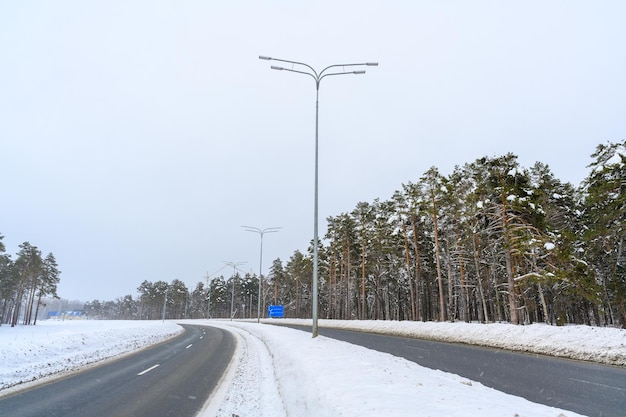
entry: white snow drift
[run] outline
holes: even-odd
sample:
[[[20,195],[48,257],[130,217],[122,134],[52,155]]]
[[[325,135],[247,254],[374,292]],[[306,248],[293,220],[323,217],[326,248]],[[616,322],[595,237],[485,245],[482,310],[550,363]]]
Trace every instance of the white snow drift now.
[[[308,333],[281,327],[247,322],[192,320],[180,322],[223,327],[237,334],[238,346],[235,359],[219,392],[205,408],[202,416],[239,417],[266,416],[412,416],[418,411],[423,415],[469,416],[539,416],[570,417],[578,414],[541,405],[485,387],[478,383],[456,375],[425,368],[407,360],[320,336],[314,339]],[[6,393],[31,381],[40,381],[47,376],[79,369],[89,364],[129,352],[174,336],[183,330],[174,321],[44,321],[35,326],[0,327],[0,394]],[[423,337],[440,340],[455,341],[552,354],[621,365],[626,364],[626,332],[618,329],[577,326],[556,327],[543,325],[517,326],[501,324],[430,323],[366,321],[320,321],[320,325]],[[304,324],[311,321],[288,321]]]

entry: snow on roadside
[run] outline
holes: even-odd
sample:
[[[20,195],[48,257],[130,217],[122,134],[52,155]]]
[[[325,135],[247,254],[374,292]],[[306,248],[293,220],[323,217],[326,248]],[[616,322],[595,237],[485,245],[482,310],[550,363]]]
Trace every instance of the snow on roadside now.
[[[354,330],[448,342],[464,343],[532,353],[543,354],[573,359],[589,361],[612,365],[626,366],[626,330],[616,328],[583,326],[585,325],[555,326],[537,324],[518,326],[494,323],[489,324],[454,322],[374,321],[344,320],[321,320],[317,321],[319,327]],[[311,325],[311,320],[299,319],[264,319],[265,323]]]
[[[453,374],[422,367],[405,359],[321,336],[313,340],[308,333],[293,329],[254,323],[209,321],[209,325],[226,328],[235,332],[247,348],[219,412],[203,413],[202,417],[261,416],[294,416],[305,417],[328,416],[358,416],[362,417],[397,416],[431,415],[460,416],[518,416],[573,417],[579,414],[538,404],[486,387],[481,384]],[[262,352],[260,362],[256,352]],[[261,401],[266,407],[258,407]],[[266,394],[273,397],[262,399]]]
[[[278,378],[275,373],[274,354],[264,340],[258,337],[252,332],[253,328],[229,325],[230,322],[188,320],[180,323],[209,325],[226,329],[234,333],[238,340],[237,344],[236,363],[231,372],[223,382],[223,393],[210,403],[205,405],[200,415],[208,417],[257,416],[286,417],[291,414],[286,413],[282,400],[282,395],[279,389]]]
[[[358,416],[365,417],[385,415],[404,416],[415,415],[416,410],[425,415],[537,416],[572,417],[578,414],[540,405],[496,391],[462,377],[421,367],[413,362],[321,336],[312,340],[309,333],[281,327],[239,321],[189,320],[182,323],[227,327],[238,337],[238,352],[223,385],[223,394],[205,408],[204,416],[230,417],[234,414],[242,417],[259,416]],[[42,321],[36,326],[0,327],[0,395],[22,387],[29,381],[39,381],[50,375],[61,374],[168,339],[183,331],[175,321]],[[504,324],[483,324],[320,320],[320,327],[333,327],[468,343],[578,358],[624,366],[626,362],[626,330],[582,326],[555,327],[543,325],[515,326]],[[267,320],[263,323],[311,325],[311,320]]]
[[[0,327],[0,390],[41,379],[53,375],[73,371],[88,365],[164,341],[182,332],[182,328],[173,322],[151,321],[94,321],[72,320],[60,321],[47,320],[38,322],[36,326]]]

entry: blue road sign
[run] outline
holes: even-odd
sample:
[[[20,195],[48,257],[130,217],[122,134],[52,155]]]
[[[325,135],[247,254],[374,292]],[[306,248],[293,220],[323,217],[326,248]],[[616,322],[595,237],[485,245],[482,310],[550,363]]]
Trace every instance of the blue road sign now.
[[[271,318],[280,318],[284,317],[284,307],[281,305],[272,305],[268,306],[268,317]]]

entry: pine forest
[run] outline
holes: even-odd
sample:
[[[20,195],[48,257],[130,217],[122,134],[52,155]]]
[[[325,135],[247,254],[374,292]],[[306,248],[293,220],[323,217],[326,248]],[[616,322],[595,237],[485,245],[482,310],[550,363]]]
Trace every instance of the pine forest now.
[[[577,188],[556,178],[547,165],[537,162],[533,167],[522,167],[514,154],[482,158],[458,167],[446,177],[434,166],[413,182],[404,183],[389,199],[358,203],[352,210],[327,217],[327,229],[319,247],[319,318],[337,319],[443,321],[573,324],[626,327],[626,146],[625,142],[599,144],[593,154],[586,178]],[[233,275],[207,277],[190,290],[181,280],[138,283],[138,296],[127,295],[112,301],[93,300],[84,304],[84,312],[91,318],[129,319],[257,317],[258,276],[233,269]],[[20,309],[33,310],[45,295],[54,295],[58,274],[52,254],[42,260],[36,249],[25,242],[14,262],[0,245],[0,311],[2,323],[15,323]],[[262,281],[261,315],[266,316],[267,305],[283,305],[286,318],[311,318],[312,246],[304,254],[297,249],[288,260],[275,259]]]

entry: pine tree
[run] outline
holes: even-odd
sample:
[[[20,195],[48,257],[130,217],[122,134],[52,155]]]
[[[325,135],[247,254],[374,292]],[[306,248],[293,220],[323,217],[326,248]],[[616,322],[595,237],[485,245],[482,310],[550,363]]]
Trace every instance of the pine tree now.
[[[433,276],[434,264],[434,253],[431,236],[428,233],[428,229],[433,230],[426,223],[429,216],[426,210],[421,184],[410,182],[402,185],[402,193],[406,202],[407,212],[407,221],[406,230],[408,243],[411,248],[412,264],[414,271],[414,278],[416,311],[417,319],[424,321],[434,319],[431,312],[435,310],[431,305],[431,281],[428,277]]]
[[[49,253],[43,261],[43,268],[40,282],[37,294],[37,300],[33,323],[35,326],[39,310],[39,308],[42,303],[42,298],[45,296],[51,296],[54,298],[58,298],[57,291],[57,286],[60,281],[59,274],[60,276],[61,271],[59,271],[57,262],[53,254]]]
[[[372,228],[372,224],[374,217],[373,208],[369,203],[363,202],[359,202],[351,214],[355,219],[356,227],[358,236],[358,240],[360,265],[360,278],[357,282],[360,290],[357,299],[357,316],[364,321],[368,317],[367,310],[367,300],[366,296],[367,290],[367,255],[370,250],[370,243],[373,239],[370,235]]]
[[[25,295],[27,305],[24,317],[25,324],[30,324],[32,306],[35,292],[42,269],[42,264],[41,253],[37,247],[33,246],[28,242],[24,242],[19,246],[20,248],[13,270],[13,274],[17,283],[16,287],[15,298],[11,323],[12,328],[18,323]]]
[[[8,313],[11,303],[12,296],[14,289],[14,277],[12,273],[13,265],[10,255],[5,253],[5,246],[2,241],[4,237],[0,233],[0,310],[0,325],[8,321]]]
[[[587,256],[595,267],[598,282],[602,286],[604,306],[607,310],[606,319],[609,324],[626,326],[626,253],[625,249],[626,231],[626,141],[619,143],[600,144],[592,156],[596,160],[590,165],[591,173],[583,182],[584,202],[584,222],[588,229],[583,237]]]
[[[203,282],[198,282],[195,288],[191,294],[190,303],[190,318],[194,319],[203,318],[209,318],[208,313],[208,293]]]
[[[432,222],[433,239],[437,278],[437,285],[438,289],[437,296],[439,302],[438,307],[439,317],[439,321],[446,321],[446,308],[441,259],[441,243],[439,239],[439,220],[440,214],[439,209],[439,205],[445,191],[444,186],[445,178],[441,175],[436,167],[432,167],[420,178],[420,183],[424,200],[424,204]]]
[[[174,278],[168,288],[168,302],[170,317],[175,319],[186,318],[189,299],[189,291],[183,281]]]
[[[293,309],[295,317],[308,317],[311,313],[312,275],[312,258],[303,254],[302,252],[296,250],[289,259],[284,268],[285,280],[293,284],[294,292],[294,296],[285,306],[286,308]],[[328,300],[332,299],[327,290],[325,299],[329,305]],[[320,296],[320,301],[324,298]]]
[[[328,306],[335,314],[332,318],[346,319],[350,319],[352,316],[354,288],[354,278],[358,273],[354,270],[355,260],[359,259],[358,241],[355,220],[349,213],[343,213],[336,217],[329,217],[327,231],[325,239],[329,241],[328,255],[334,259],[334,266],[335,270],[328,273],[335,277],[334,306]]]

